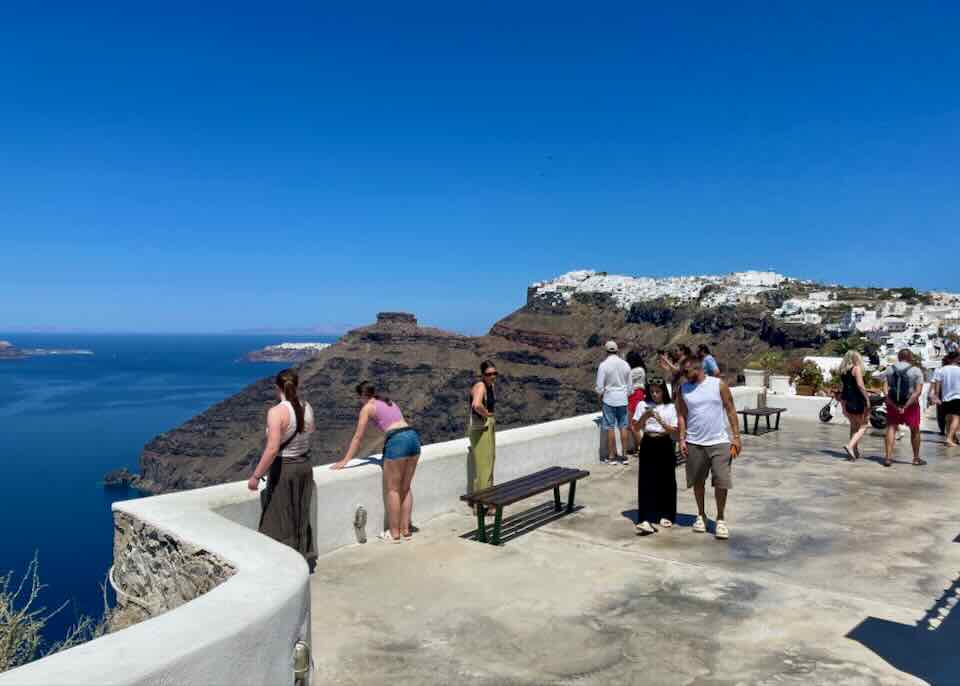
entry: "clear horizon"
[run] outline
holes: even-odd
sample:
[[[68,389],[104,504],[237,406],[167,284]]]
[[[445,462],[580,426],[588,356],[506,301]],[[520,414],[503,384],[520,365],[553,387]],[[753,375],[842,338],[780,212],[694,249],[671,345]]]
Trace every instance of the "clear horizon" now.
[[[960,221],[960,92],[953,86],[960,67],[960,6],[922,1],[907,8],[814,6],[613,4],[584,13],[580,6],[535,3],[465,7],[441,3],[373,8],[245,5],[224,7],[173,3],[156,10],[110,2],[91,6],[0,7],[0,329],[117,333],[226,333],[255,329],[351,328],[371,322],[380,310],[409,310],[423,323],[476,334],[524,303],[526,285],[583,267],[630,275],[716,274],[757,268],[824,282],[960,292],[960,271],[940,256],[956,254]]]

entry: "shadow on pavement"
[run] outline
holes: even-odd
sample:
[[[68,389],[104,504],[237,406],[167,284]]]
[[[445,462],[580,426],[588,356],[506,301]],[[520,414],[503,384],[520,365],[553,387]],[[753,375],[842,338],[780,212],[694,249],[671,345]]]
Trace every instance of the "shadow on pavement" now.
[[[897,669],[921,679],[934,686],[960,685],[960,576],[940,595],[935,603],[915,625],[911,626],[869,616],[846,636],[860,643]],[[955,541],[960,542],[959,534]]]
[[[509,542],[523,535],[568,515],[564,507],[560,512],[556,512],[553,499],[542,504],[503,518],[501,524],[501,545]],[[477,528],[459,536],[463,539],[476,540]],[[488,537],[492,535],[494,518],[488,517],[486,521],[486,529]],[[583,506],[575,504],[572,514],[581,510]]]

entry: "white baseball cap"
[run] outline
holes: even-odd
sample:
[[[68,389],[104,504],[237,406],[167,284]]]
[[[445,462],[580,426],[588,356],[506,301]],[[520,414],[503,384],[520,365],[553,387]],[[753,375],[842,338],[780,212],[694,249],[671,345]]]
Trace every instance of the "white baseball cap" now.
[[[614,353],[618,352],[618,346],[616,342],[612,340],[608,340],[605,345],[606,352]]]

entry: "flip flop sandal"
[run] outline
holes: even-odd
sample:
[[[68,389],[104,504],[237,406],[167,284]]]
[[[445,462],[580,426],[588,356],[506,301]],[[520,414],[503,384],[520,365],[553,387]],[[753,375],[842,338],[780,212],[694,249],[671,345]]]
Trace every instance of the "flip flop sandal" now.
[[[847,456],[847,460],[851,462],[855,462],[857,458],[853,452],[848,446],[844,445],[843,449]]]
[[[883,465],[885,467],[891,467],[893,463],[892,460],[884,460]]]
[[[918,459],[913,461],[913,465],[916,466],[922,466],[927,465],[927,461],[923,460],[922,458],[918,458]]]

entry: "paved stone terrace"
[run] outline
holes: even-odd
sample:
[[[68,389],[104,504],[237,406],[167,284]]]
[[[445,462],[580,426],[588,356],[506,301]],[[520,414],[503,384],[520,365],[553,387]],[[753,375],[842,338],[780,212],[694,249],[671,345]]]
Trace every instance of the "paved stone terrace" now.
[[[745,439],[745,453],[736,463],[727,517],[733,537],[725,543],[691,531],[695,507],[678,468],[680,525],[643,538],[634,535],[636,468],[598,465],[578,489],[579,511],[555,520],[549,493],[509,510],[512,534],[499,549],[461,538],[475,527],[467,511],[426,522],[413,541],[391,546],[376,540],[322,557],[312,583],[313,631],[318,682],[344,685],[405,684],[522,685],[683,684],[713,686],[757,684],[960,684],[960,502],[960,451],[948,452],[939,436],[925,432],[922,453],[930,465],[911,467],[907,440],[898,443],[899,461],[889,470],[880,465],[881,438],[868,435],[862,447],[867,459],[851,465],[842,458],[846,428],[784,419],[784,431]]]

